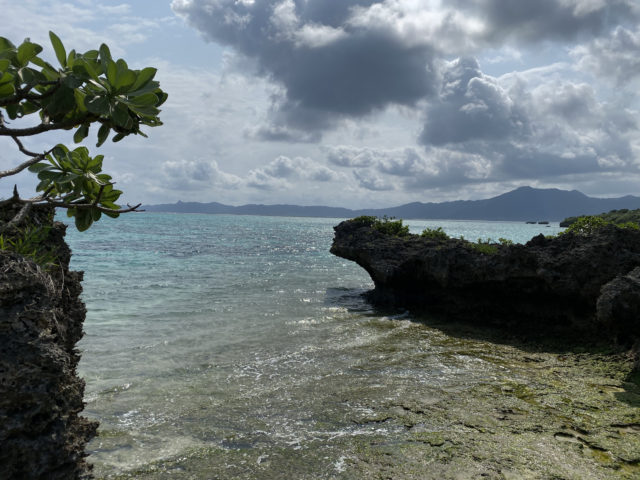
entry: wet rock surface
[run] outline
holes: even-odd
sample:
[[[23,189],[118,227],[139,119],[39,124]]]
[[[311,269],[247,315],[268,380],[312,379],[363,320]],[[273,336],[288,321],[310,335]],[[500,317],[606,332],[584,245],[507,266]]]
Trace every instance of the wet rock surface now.
[[[88,478],[89,468],[85,460],[85,444],[95,435],[97,424],[79,416],[83,408],[84,381],[77,376],[76,369],[80,356],[74,347],[83,334],[82,326],[85,316],[85,306],[80,300],[82,273],[69,271],[70,251],[64,241],[65,225],[54,223],[46,240],[48,248],[56,253],[60,264],[46,271],[31,260],[21,255],[0,250],[0,479],[63,479]],[[34,221],[50,222],[52,211],[36,213]]]
[[[376,287],[369,295],[372,301],[417,308],[479,323],[499,324],[513,330],[560,332],[610,338],[627,343],[638,337],[640,330],[638,277],[640,264],[640,231],[607,226],[589,236],[566,234],[553,238],[535,237],[525,245],[491,245],[488,251],[479,251],[469,242],[457,239],[439,240],[412,235],[401,237],[383,234],[365,223],[351,220],[337,225],[331,252],[340,257],[354,261],[368,272]]]

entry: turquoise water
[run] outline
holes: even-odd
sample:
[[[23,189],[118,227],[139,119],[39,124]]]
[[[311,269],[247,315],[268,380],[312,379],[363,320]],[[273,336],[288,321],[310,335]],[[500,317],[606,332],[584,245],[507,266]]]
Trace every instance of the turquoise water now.
[[[269,478],[265,469],[290,470],[283,478],[330,478],[343,472],[351,439],[395,432],[396,426],[353,420],[372,414],[374,405],[404,396],[408,389],[437,390],[467,388],[503,372],[468,356],[449,354],[437,333],[412,320],[410,312],[376,312],[360,295],[373,286],[365,272],[356,265],[328,254],[337,219],[171,214],[134,214],[100,222],[85,233],[68,230],[68,239],[73,251],[72,268],[85,271],[83,298],[87,306],[86,334],[79,346],[83,354],[79,373],[87,380],[85,414],[100,421],[100,436],[88,446],[98,476],[128,475],[152,478]],[[409,221],[413,232],[440,225],[451,235],[469,239],[505,237],[523,243],[537,233],[556,234],[560,227],[508,222]]]

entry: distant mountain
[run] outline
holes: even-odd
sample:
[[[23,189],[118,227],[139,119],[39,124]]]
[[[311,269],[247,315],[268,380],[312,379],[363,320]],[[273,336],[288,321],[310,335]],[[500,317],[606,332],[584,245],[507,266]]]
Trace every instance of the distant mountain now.
[[[349,218],[361,215],[392,216],[397,218],[412,219],[489,220],[524,221],[559,221],[567,217],[600,213],[622,208],[635,209],[640,208],[640,197],[630,196],[615,198],[592,198],[576,190],[568,191],[556,189],[538,189],[530,187],[522,187],[492,198],[472,201],[456,201],[437,203],[424,203],[416,202],[390,208],[353,210],[345,208],[320,206],[274,205],[253,204],[238,206],[231,206],[218,203],[178,202],[173,204],[151,205],[142,207],[148,212],[224,214],[309,217]]]

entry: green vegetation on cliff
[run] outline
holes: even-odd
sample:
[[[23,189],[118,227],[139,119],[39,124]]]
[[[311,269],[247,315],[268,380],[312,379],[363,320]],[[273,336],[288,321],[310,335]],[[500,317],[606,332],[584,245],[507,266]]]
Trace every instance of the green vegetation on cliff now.
[[[624,224],[631,222],[640,225],[640,209],[631,210],[627,209],[621,209],[619,210],[611,210],[610,212],[588,217],[595,218],[600,218],[608,223],[612,223],[617,225]],[[560,224],[561,227],[568,227],[577,221],[582,218],[586,218],[588,216],[578,216],[574,217],[569,217],[564,219]]]
[[[401,219],[395,221],[394,217],[389,217],[385,216],[381,218],[373,216],[361,216],[353,219],[352,222],[359,223],[365,226],[369,226],[385,234],[401,237],[409,236],[409,227],[403,224]]]
[[[560,234],[572,233],[578,235],[590,235],[602,228],[608,225],[614,225],[619,228],[628,229],[632,229],[639,230],[640,226],[637,222],[631,221],[622,222],[612,221],[603,216],[582,216],[584,217],[579,217],[572,221],[564,232]]]

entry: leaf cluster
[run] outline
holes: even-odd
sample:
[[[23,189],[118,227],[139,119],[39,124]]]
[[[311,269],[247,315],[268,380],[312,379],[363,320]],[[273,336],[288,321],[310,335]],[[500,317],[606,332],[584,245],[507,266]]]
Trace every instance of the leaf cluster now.
[[[566,230],[559,233],[562,234],[572,233],[576,235],[584,236],[593,234],[597,231],[608,225],[614,225],[619,228],[628,229],[640,230],[640,226],[637,222],[630,221],[622,223],[617,223],[608,220],[603,216],[585,216],[577,218]]]
[[[103,155],[92,157],[84,146],[71,150],[61,144],[40,155],[25,149],[19,138],[56,130],[72,130],[74,143],[80,143],[89,136],[92,125],[97,126],[97,147],[101,146],[113,132],[112,141],[117,142],[130,135],[146,136],[141,127],[155,127],[163,124],[159,119],[160,107],[168,97],[155,79],[156,68],[131,69],[123,59],[114,59],[108,46],[103,44],[97,49],[80,53],[73,50],[67,52],[62,42],[52,31],[48,33],[58,63],[55,67],[40,57],[43,47],[26,39],[18,47],[6,38],[0,36],[0,136],[12,137],[21,151],[32,158],[17,167],[0,173],[0,178],[16,174],[27,168],[38,176],[39,182],[37,189],[41,196],[23,201],[14,192],[14,199],[24,204],[44,202],[68,209],[68,215],[74,217],[78,230],[85,230],[104,213],[115,218],[121,213],[136,210],[139,206],[123,209],[116,203],[122,192],[113,188],[112,177],[102,172]],[[25,128],[13,128],[11,120],[24,119],[39,119],[35,125]]]
[[[91,124],[96,122],[100,124],[97,134],[97,146],[103,145],[113,129],[115,142],[131,134],[146,136],[139,128],[143,125],[154,127],[162,124],[158,116],[160,107],[169,96],[160,89],[159,82],[153,80],[157,70],[151,67],[140,70],[131,70],[123,59],[114,60],[107,45],[102,44],[99,49],[80,53],[73,50],[67,53],[61,40],[52,31],[49,36],[60,66],[54,67],[39,56],[43,47],[27,39],[17,47],[5,37],[0,37],[0,107],[6,110],[9,119],[21,118],[38,113],[42,123],[37,132],[55,129],[75,129],[73,140],[78,143],[88,136]]]
[[[371,227],[385,234],[400,237],[404,237],[409,235],[409,226],[403,225],[403,221],[400,219],[396,220],[395,217],[389,217],[385,215],[381,218],[373,216],[365,216],[356,217],[350,221],[365,226]]]
[[[431,228],[427,228],[421,233],[421,237],[426,238],[434,239],[435,240],[442,241],[450,239],[449,235],[441,228],[443,227],[438,227],[434,229]]]
[[[112,218],[117,218],[119,206],[115,203],[123,192],[113,188],[112,177],[102,172],[103,155],[91,157],[86,147],[78,147],[71,152],[65,145],[59,144],[45,157],[46,161],[40,162],[29,167],[30,171],[36,173],[40,182],[37,187],[37,191],[47,192],[54,197],[63,199],[64,203],[70,205],[67,209],[67,215],[75,218],[75,223],[78,230],[83,231],[89,228],[93,222],[100,219],[103,211]],[[77,205],[86,205],[81,209]]]
[[[42,266],[47,267],[57,263],[58,259],[54,253],[42,247],[49,234],[50,227],[40,227],[30,226],[11,235],[4,234],[0,235],[0,250],[16,253],[30,258],[36,263]]]

